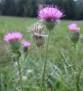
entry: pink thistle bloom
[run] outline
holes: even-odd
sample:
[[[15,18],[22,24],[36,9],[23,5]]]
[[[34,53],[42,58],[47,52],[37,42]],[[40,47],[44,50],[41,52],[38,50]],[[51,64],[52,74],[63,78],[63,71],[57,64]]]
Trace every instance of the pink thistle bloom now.
[[[70,32],[80,32],[80,28],[76,25],[78,24],[73,23],[69,25],[68,28]]]
[[[24,48],[31,46],[31,42],[27,41],[23,41],[22,43],[23,47],[26,47]]]
[[[8,44],[9,43],[16,41],[21,40],[23,36],[20,32],[11,32],[7,33],[4,37],[4,42],[5,40]]]
[[[44,8],[39,11],[38,14],[39,18],[43,20],[55,20],[55,21],[61,18],[62,16],[63,18],[63,12],[62,12],[56,7],[50,6],[48,6]]]

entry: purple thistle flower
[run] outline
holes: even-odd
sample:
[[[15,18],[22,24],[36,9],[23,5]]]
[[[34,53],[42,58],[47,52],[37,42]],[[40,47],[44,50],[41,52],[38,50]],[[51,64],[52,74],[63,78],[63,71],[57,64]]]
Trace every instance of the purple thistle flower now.
[[[78,27],[76,23],[71,23],[73,24],[68,25],[68,28],[70,32],[80,32],[80,28]]]
[[[10,43],[16,41],[21,40],[23,36],[20,32],[11,32],[7,33],[4,37],[4,41],[8,43]]]
[[[48,6],[44,8],[40,10],[39,9],[38,16],[39,18],[45,20],[50,20],[55,21],[61,18],[62,16],[63,18],[63,12],[62,12],[56,7],[50,6]]]
[[[73,24],[68,25],[68,28],[70,33],[70,37],[73,43],[76,44],[78,42],[80,35],[80,29],[76,23],[71,23]]]
[[[22,44],[24,48],[31,46],[31,42],[27,41],[23,41]]]

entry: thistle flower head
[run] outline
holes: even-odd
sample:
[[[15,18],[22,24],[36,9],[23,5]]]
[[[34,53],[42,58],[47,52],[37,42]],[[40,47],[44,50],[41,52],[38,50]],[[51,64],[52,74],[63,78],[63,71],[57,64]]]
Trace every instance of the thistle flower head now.
[[[47,21],[51,20],[52,21],[56,21],[56,20],[61,18],[62,16],[63,18],[63,12],[62,12],[56,7],[50,6],[46,6],[48,7],[42,8],[43,9],[39,10],[38,15],[39,18]]]
[[[43,32],[44,27],[41,23],[37,23],[33,25],[30,32],[31,32],[32,35],[35,42],[38,47],[39,47],[44,44],[44,37],[48,36],[44,34],[46,33]]]
[[[47,35],[46,36],[43,30],[44,29],[44,25],[40,23],[37,23],[33,25],[30,32],[31,32],[32,35],[38,37],[46,37]]]
[[[22,44],[24,48],[27,47],[27,49],[30,45],[31,47],[31,42],[27,41],[23,41]]]
[[[4,37],[4,41],[8,43],[10,43],[16,41],[21,40],[23,36],[20,32],[11,32],[7,33]]]
[[[70,32],[80,32],[80,28],[76,25],[78,24],[73,23],[69,25],[68,28]]]
[[[37,23],[33,25],[30,30],[32,31],[29,31],[33,34],[31,35],[35,35],[35,33],[39,33],[39,34],[43,32],[44,27],[43,24],[39,23]]]
[[[73,23],[69,25],[68,28],[70,33],[70,37],[73,43],[76,44],[78,42],[80,35],[80,29],[77,24]]]

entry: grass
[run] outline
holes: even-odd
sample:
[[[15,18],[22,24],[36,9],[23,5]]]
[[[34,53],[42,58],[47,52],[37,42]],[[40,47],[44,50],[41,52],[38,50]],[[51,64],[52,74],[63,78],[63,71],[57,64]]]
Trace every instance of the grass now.
[[[78,55],[75,54],[75,49],[73,48],[71,40],[69,39],[69,35],[67,27],[69,23],[75,22],[80,26],[81,30],[81,35],[83,32],[83,21],[72,21],[62,20],[59,25],[58,24],[51,35],[51,38],[49,46],[48,55],[48,60],[49,60],[55,64],[57,64],[61,69],[63,62],[64,61],[68,60],[69,64],[74,64],[74,63],[78,65],[79,66],[81,66],[83,58],[83,49],[82,45],[83,47],[82,41],[79,41],[78,45],[79,45],[77,51],[78,49]],[[28,31],[28,27],[29,27],[36,22],[37,22],[37,19],[33,18],[26,18],[10,17],[5,17],[1,16],[0,19],[0,67],[1,65],[3,69],[4,65],[2,64],[6,63],[6,65],[9,64],[10,58],[10,54],[9,56],[7,47],[8,45],[4,43],[3,38],[4,34],[10,31],[19,31],[23,33],[25,38],[28,40],[32,41],[32,40],[31,35],[26,31]],[[30,49],[32,54],[30,59],[28,60],[37,60],[33,62],[37,62],[38,61],[37,59],[39,58],[40,54],[39,55],[40,50],[37,49],[36,46],[34,48],[34,43],[32,42],[32,47]],[[42,58],[45,57],[45,48],[43,48],[42,51]],[[39,68],[38,70],[41,70],[42,64],[41,67],[37,64],[33,65]],[[64,91],[70,91],[68,90],[61,90]],[[29,91],[33,91],[35,90],[31,90]],[[35,91],[39,91],[41,90],[37,90]],[[31,64],[30,61],[29,63]],[[33,68],[32,66],[31,68]],[[57,91],[59,91],[58,89]],[[1,67],[0,68],[1,70]],[[25,68],[26,70],[26,67]]]
[[[1,41],[0,46],[0,60],[1,58],[5,59],[4,56],[6,52],[5,53],[6,48],[5,50],[6,47],[3,41],[3,38],[4,34],[10,31],[19,31],[23,33],[25,38],[27,38],[27,39],[32,41],[30,35],[27,31],[28,31],[28,27],[29,27],[36,22],[37,22],[37,19],[33,18],[34,19],[30,18],[26,18],[12,17],[7,17],[1,16],[0,19],[0,39],[1,39],[0,43]],[[53,31],[55,31],[52,35],[53,37],[51,38],[56,40],[54,42],[52,39],[49,47],[49,57],[54,58],[55,58],[55,54],[56,55],[59,55],[59,53],[57,54],[57,52],[60,48],[64,48],[65,50],[68,49],[66,50],[71,49],[68,47],[71,47],[71,43],[68,39],[69,37],[68,32],[67,25],[73,22],[76,22],[81,28],[81,35],[82,33],[83,28],[82,25],[83,22],[81,21],[72,21],[62,20],[59,25],[57,25],[55,30]]]
[[[25,18],[11,17],[7,17],[1,16],[0,19],[0,38],[2,42],[3,40],[3,35],[8,32],[11,31],[19,31],[23,33],[25,37],[28,37],[26,38],[30,39],[30,34],[26,31],[28,31],[28,27],[29,27],[37,21],[37,19],[33,18],[34,19],[30,18]],[[68,36],[67,32],[68,33],[67,25],[73,22],[74,22],[78,23],[81,28],[81,34],[83,29],[82,24],[83,22],[81,21],[70,21],[65,20],[61,21],[61,22],[58,26],[57,25],[55,30],[56,34],[57,35],[53,34],[55,35],[51,35],[57,40],[55,41],[59,43],[57,44],[61,43],[65,46],[67,47],[67,42],[66,45],[64,39],[65,40]],[[64,42],[63,43],[60,41],[64,41]]]

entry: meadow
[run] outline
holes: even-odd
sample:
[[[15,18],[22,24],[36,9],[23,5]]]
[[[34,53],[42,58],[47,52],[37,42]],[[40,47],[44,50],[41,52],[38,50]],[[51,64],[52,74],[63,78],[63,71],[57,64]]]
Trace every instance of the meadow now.
[[[49,42],[48,55],[47,62],[48,60],[47,66],[47,70],[46,79],[44,83],[46,83],[45,89],[46,88],[47,90],[45,91],[83,91],[83,87],[82,89],[83,83],[83,43],[83,21],[75,21],[61,20],[55,27],[55,28],[51,34],[51,37]],[[12,17],[8,17],[0,16],[0,89],[1,89],[0,91],[20,91],[19,88],[20,87],[19,85],[20,83],[18,82],[19,76],[17,75],[16,62],[13,64],[10,53],[9,54],[8,44],[5,43],[3,39],[5,33],[12,31],[17,31],[22,32],[24,36],[26,39],[27,40],[31,41],[32,45],[29,48],[28,54],[25,58],[25,55],[22,55],[20,59],[22,68],[22,71],[23,81],[21,85],[23,85],[23,91],[41,91],[41,84],[43,87],[41,80],[42,82],[42,72],[43,62],[45,59],[46,51],[46,42],[44,47],[39,48],[35,45],[34,41],[31,36],[31,34],[27,31],[29,31],[29,27],[31,27],[34,23],[38,21],[37,19],[33,18],[26,18]],[[76,47],[76,49],[74,48],[71,40],[70,39],[68,29],[68,24],[73,23],[77,23],[80,28],[81,28],[80,33],[80,38]],[[47,39],[48,38],[44,39],[47,40]]]

